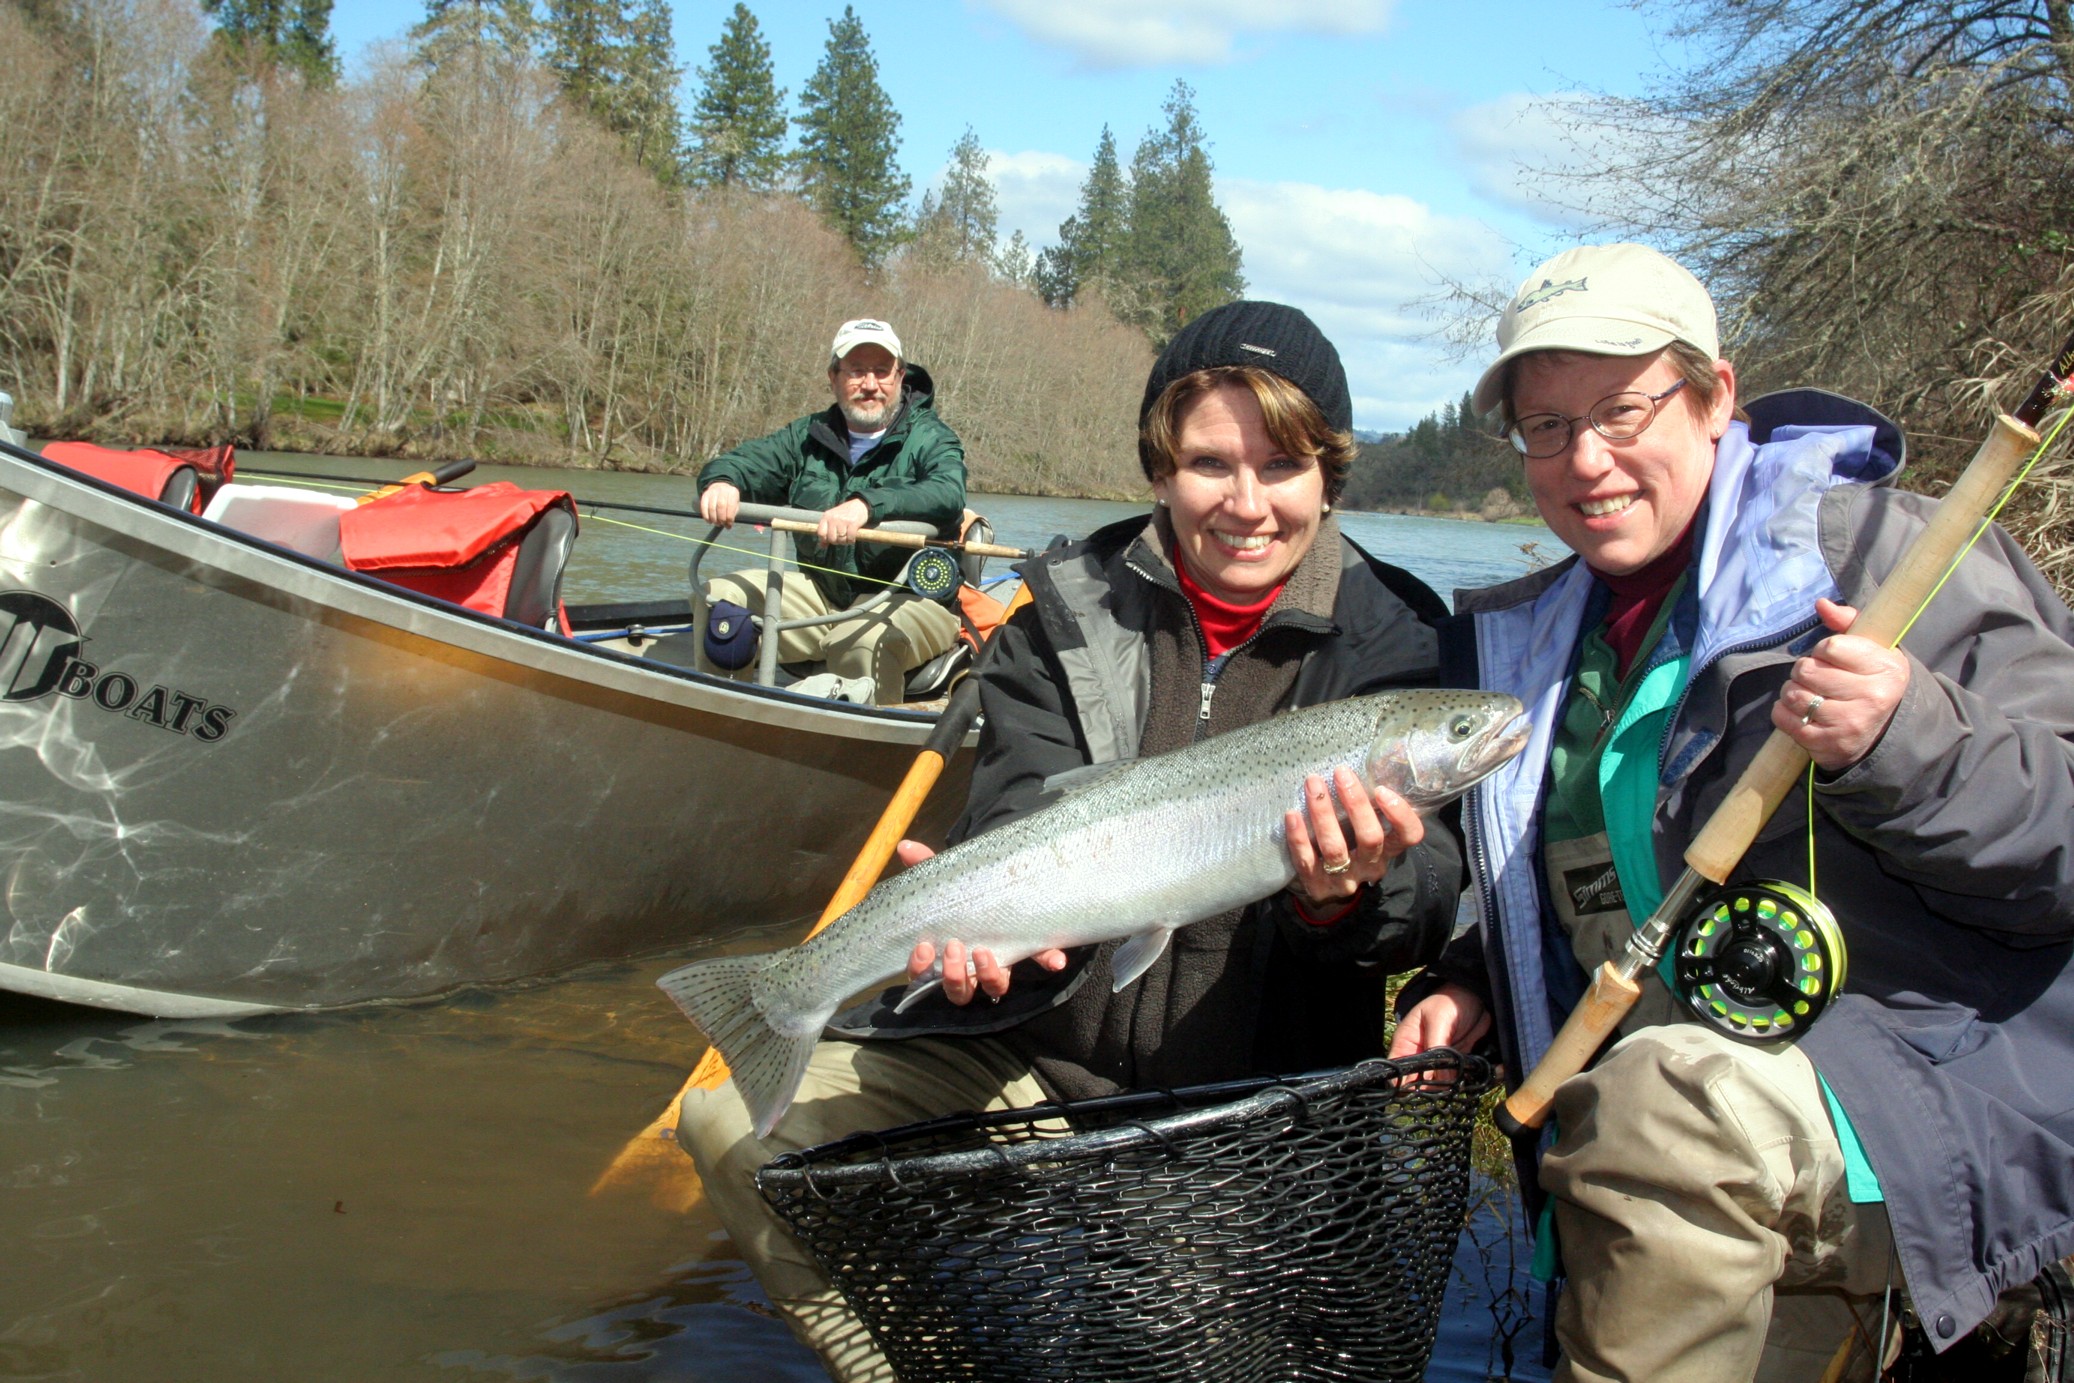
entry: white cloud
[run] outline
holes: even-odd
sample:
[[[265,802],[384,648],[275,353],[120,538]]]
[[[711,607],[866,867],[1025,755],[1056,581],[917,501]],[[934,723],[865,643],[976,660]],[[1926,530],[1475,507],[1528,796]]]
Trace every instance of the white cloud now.
[[[1396,0],[1186,0],[976,0],[1023,30],[1030,38],[1064,48],[1090,66],[1114,68],[1165,66],[1180,63],[1224,63],[1233,58],[1235,41],[1241,34],[1274,32],[1341,35],[1373,34],[1387,27]]]
[[[1243,250],[1249,296],[1287,302],[1303,309],[1338,347],[1348,370],[1358,427],[1399,430],[1461,393],[1473,380],[1474,368],[1454,359],[1435,335],[1436,321],[1418,302],[1437,293],[1449,279],[1473,282],[1514,277],[1511,244],[1480,220],[1441,215],[1412,198],[1363,190],[1218,178],[1217,194]]]
[[[1075,212],[1088,167],[1085,163],[1063,155],[1040,151],[1009,153],[990,151],[989,172],[996,190],[1000,235],[1004,241],[1019,229],[1034,249],[1056,243],[1058,226]]]
[[[1580,176],[1607,165],[1640,136],[1608,126],[1594,111],[1592,97],[1571,93],[1547,97],[1516,93],[1461,111],[1449,122],[1456,152],[1474,190],[1496,202],[1552,226],[1573,230],[1605,219],[1589,210],[1593,193]],[[1632,190],[1637,196],[1645,191],[1646,178]]]

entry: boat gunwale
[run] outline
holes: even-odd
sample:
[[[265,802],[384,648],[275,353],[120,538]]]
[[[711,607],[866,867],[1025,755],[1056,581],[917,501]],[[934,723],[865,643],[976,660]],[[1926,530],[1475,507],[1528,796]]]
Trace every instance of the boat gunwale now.
[[[821,735],[921,747],[935,724],[935,713],[825,700],[779,688],[735,681],[610,649],[464,607],[344,568],[73,470],[0,440],[0,487],[86,523],[284,597],[538,673],[694,711]],[[68,489],[81,492],[87,503],[64,503]],[[285,565],[297,578],[286,582],[270,565]],[[5,469],[11,463],[29,483],[18,485]],[[518,647],[533,656],[515,656]]]

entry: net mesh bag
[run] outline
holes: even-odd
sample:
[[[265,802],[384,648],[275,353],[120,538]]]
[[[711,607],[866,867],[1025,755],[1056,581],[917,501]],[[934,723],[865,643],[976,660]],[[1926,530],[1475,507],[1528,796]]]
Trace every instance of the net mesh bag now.
[[[1438,1050],[1403,1062],[1373,1061],[1322,1074],[1148,1092],[940,1119],[782,1155],[757,1174],[760,1191],[803,1239],[865,1322],[904,1383],[951,1380],[1419,1380],[1432,1347],[1446,1280],[1467,1204],[1471,1131],[1492,1071],[1486,1062]]]

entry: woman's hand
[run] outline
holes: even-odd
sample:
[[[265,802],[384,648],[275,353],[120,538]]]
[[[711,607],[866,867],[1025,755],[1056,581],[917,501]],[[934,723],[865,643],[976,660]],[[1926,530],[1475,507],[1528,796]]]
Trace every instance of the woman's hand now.
[[[1843,633],[1858,615],[1854,608],[1821,598],[1816,612],[1833,633],[1796,662],[1771,712],[1774,725],[1807,750],[1815,763],[1826,772],[1839,773],[1864,759],[1885,732],[1911,679],[1907,656],[1875,641]]]
[[[1334,782],[1348,819],[1343,828],[1325,779],[1314,774],[1305,781],[1306,808],[1285,813],[1285,828],[1291,860],[1297,872],[1291,887],[1316,905],[1352,898],[1364,885],[1380,881],[1395,858],[1423,840],[1423,820],[1400,795],[1384,787],[1370,793],[1353,771],[1342,765],[1334,770]]]
[[[1399,1021],[1387,1056],[1395,1060],[1444,1046],[1467,1054],[1491,1028],[1492,1018],[1481,998],[1462,986],[1447,981],[1412,1008]]]
[[[962,1006],[970,1003],[978,992],[984,992],[996,1002],[1010,989],[1011,969],[998,963],[992,953],[984,948],[969,948],[960,940],[948,939],[943,948],[942,992],[952,1003]],[[911,983],[928,976],[937,954],[932,942],[919,942],[909,956],[908,973]],[[934,851],[920,842],[904,839],[896,844],[896,856],[905,868],[933,857]],[[1064,969],[1068,959],[1061,949],[1048,949],[1031,957],[1042,969],[1055,973]]]

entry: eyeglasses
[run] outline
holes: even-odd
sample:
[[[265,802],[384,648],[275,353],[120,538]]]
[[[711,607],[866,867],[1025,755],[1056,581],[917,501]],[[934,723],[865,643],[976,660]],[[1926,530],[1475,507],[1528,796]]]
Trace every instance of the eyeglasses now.
[[[1596,433],[1611,441],[1626,441],[1640,435],[1652,424],[1661,403],[1685,387],[1688,381],[1682,378],[1664,390],[1653,395],[1637,391],[1625,391],[1602,398],[1585,413],[1571,418],[1552,412],[1535,413],[1517,419],[1506,435],[1514,447],[1527,458],[1542,459],[1558,456],[1572,444],[1576,422],[1587,422]]]
[[[847,379],[875,378],[884,380],[893,378],[901,369],[900,363],[896,360],[881,366],[838,364],[832,368],[832,373]]]

